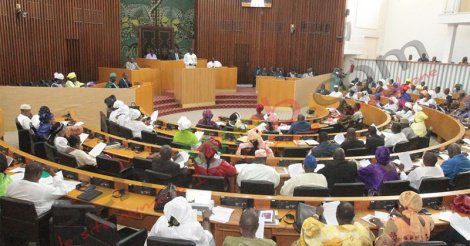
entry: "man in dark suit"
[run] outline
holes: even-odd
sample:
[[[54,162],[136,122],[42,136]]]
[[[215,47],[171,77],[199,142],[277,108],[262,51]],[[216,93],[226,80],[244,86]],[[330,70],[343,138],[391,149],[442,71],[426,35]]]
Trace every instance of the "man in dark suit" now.
[[[170,175],[172,178],[172,183],[178,185],[182,185],[186,188],[189,183],[188,175],[189,173],[186,168],[180,168],[180,165],[172,160],[172,148],[168,145],[163,145],[159,151],[160,157],[153,158],[152,163],[152,170],[156,172],[164,173]]]
[[[377,147],[384,146],[384,136],[382,135],[379,136],[377,133],[377,130],[375,126],[369,126],[368,130],[369,136],[367,137],[365,147],[369,150],[371,154],[375,154]]]
[[[331,190],[334,186],[335,183],[352,183],[356,182],[357,172],[357,167],[355,163],[345,159],[345,151],[341,148],[339,148],[334,151],[333,156],[333,162],[325,165],[325,167],[318,171],[319,174],[323,174],[326,178],[328,183],[328,188]]]
[[[365,146],[364,142],[358,139],[357,140],[356,131],[354,128],[348,128],[346,135],[346,140],[341,144],[341,148],[343,148],[343,150],[347,152],[348,149],[352,149],[361,148],[365,147]]]
[[[182,56],[179,52],[179,48],[175,48],[175,50],[170,50],[168,57],[169,60],[179,60],[183,57]]]
[[[132,87],[132,82],[129,80],[128,75],[127,73],[123,73],[122,76],[122,78],[120,79],[118,84],[119,88],[128,88]]]
[[[290,128],[288,132],[288,134],[295,134],[301,132],[306,132],[311,130],[311,126],[309,122],[305,121],[305,116],[301,114],[299,114],[297,118],[297,122],[293,123]]]

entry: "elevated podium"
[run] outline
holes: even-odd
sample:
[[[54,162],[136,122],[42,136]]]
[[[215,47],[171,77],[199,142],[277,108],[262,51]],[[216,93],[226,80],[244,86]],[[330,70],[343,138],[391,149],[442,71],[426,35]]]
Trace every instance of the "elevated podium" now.
[[[216,84],[215,81],[216,77],[213,69],[203,68],[198,68],[188,69],[182,68],[184,69],[176,69],[174,75],[175,79],[174,90],[174,94],[177,101],[181,104],[183,108],[193,107],[210,106],[215,105],[215,88]]]
[[[117,68],[99,67],[98,70],[99,78],[99,82],[109,82],[109,74],[113,72],[116,73],[116,81],[119,81],[122,77],[122,73],[128,73],[129,79],[133,83],[137,83],[141,84],[144,83],[148,83],[152,84],[153,92],[154,95],[159,95],[162,91],[160,80],[160,71],[156,69],[146,68],[142,68],[138,70],[130,70],[123,68]]]

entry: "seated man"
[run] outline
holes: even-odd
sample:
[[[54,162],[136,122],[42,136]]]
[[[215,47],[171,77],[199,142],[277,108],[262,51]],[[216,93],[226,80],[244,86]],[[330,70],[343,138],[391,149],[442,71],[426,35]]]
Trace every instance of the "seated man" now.
[[[444,177],[443,170],[438,166],[434,166],[437,162],[437,156],[432,152],[428,151],[423,154],[423,161],[424,167],[418,167],[414,169],[407,175],[403,172],[404,166],[399,164],[400,172],[400,179],[405,180],[410,180],[410,186],[419,191],[419,189],[422,179],[427,178],[437,178]]]
[[[150,52],[147,53],[145,57],[145,59],[157,60],[158,59],[154,49],[151,49]]]
[[[454,180],[459,173],[464,172],[470,171],[470,161],[466,156],[461,153],[461,149],[459,145],[455,143],[452,144],[447,147],[448,153],[448,154],[450,158],[442,163],[441,167],[444,173],[444,175],[450,179],[450,184],[452,185],[454,184]]]
[[[180,165],[172,160],[172,148],[168,145],[164,145],[160,148],[159,155],[160,156],[154,155],[151,156],[152,160],[152,170],[158,172],[167,174],[171,176],[172,180],[175,184],[179,184],[188,185],[190,180],[189,179],[188,172],[187,168],[181,168]]]
[[[139,70],[140,68],[136,61],[135,62],[135,58],[131,57],[129,57],[128,60],[125,65],[125,68],[129,70]]]
[[[294,191],[295,187],[302,186],[312,186],[323,187],[327,188],[328,184],[326,178],[321,174],[314,173],[317,166],[317,162],[315,156],[309,154],[305,159],[303,165],[305,173],[291,178],[285,182],[281,189],[280,194],[284,196],[293,196]]]
[[[255,158],[252,164],[247,164],[240,172],[237,177],[237,184],[240,188],[242,181],[250,180],[251,181],[267,181],[273,183],[275,189],[279,184],[280,180],[280,176],[274,168],[270,166],[266,165],[267,154],[265,150],[257,150],[255,153]]]
[[[342,98],[343,96],[344,95],[340,92],[339,91],[339,87],[338,85],[334,85],[333,90],[335,91],[333,91],[328,95],[333,97]]]
[[[297,122],[293,123],[290,128],[287,134],[295,134],[301,132],[306,132],[311,130],[311,126],[309,122],[305,121],[305,117],[303,114],[299,114],[297,118]]]
[[[358,139],[357,138],[356,130],[353,128],[348,128],[347,132],[345,137],[346,137],[345,141],[341,144],[341,148],[345,151],[349,150],[347,149],[353,149],[366,147],[363,141]]]
[[[207,64],[207,68],[218,68],[222,67],[222,64],[213,57],[212,58]]]
[[[188,67],[196,67],[197,63],[197,57],[195,53],[193,48],[191,48],[189,52],[184,55],[184,62],[187,68]]]
[[[326,225],[321,222],[318,215],[315,215],[307,219],[303,223],[300,238],[300,245],[354,245],[371,246],[374,244],[375,236],[369,229],[359,222],[354,222],[355,213],[354,211],[354,207],[351,203],[345,202],[341,202],[338,206],[336,212],[336,217],[339,225]]]
[[[148,119],[146,123],[145,124],[142,120],[142,115],[140,111],[136,109],[130,109],[130,121],[126,123],[126,125],[125,126],[131,130],[134,138],[141,138],[141,133],[142,131],[153,132],[153,127]]]
[[[28,104],[23,104],[21,105],[20,106],[20,113],[17,117],[17,122],[21,125],[22,129],[26,130],[30,130],[32,125],[31,117],[32,119],[31,106]]]
[[[328,133],[324,131],[320,131],[319,136],[319,144],[318,146],[313,148],[310,152],[311,155],[318,157],[328,157],[332,156],[334,150],[340,147],[339,145],[335,143],[328,140]]]
[[[228,236],[224,239],[223,246],[239,246],[243,245],[264,246],[273,246],[278,245],[270,239],[262,239],[256,238],[256,232],[258,228],[259,224],[259,218],[257,212],[252,208],[247,209],[241,214],[239,223],[240,225],[240,231],[241,237]]]
[[[322,84],[320,89],[319,89],[315,92],[318,93],[322,95],[327,95],[331,93],[326,89],[325,84]]]
[[[62,178],[55,174],[51,167],[42,164],[37,162],[31,162],[25,165],[25,170],[24,179],[20,180],[16,180],[11,183],[7,189],[7,196],[17,199],[33,202],[38,216],[50,210],[55,200],[56,200],[68,194]],[[53,178],[53,184],[50,185],[39,183],[43,170],[49,173]]]
[[[68,74],[67,77],[68,80],[66,81],[65,86],[67,88],[79,88],[83,86],[84,86],[84,84],[78,81],[76,73],[72,72]]]
[[[67,139],[70,146],[65,152],[75,157],[76,161],[77,161],[78,167],[82,167],[86,165],[95,166],[96,166],[96,158],[83,151],[82,148],[80,140],[81,139],[77,136],[73,135],[67,138]]]
[[[123,73],[122,76],[122,78],[120,79],[118,84],[119,88],[128,88],[132,87],[132,82],[129,80],[128,75],[127,73]]]
[[[119,87],[116,83],[116,73],[112,72],[114,73],[110,73],[109,77],[109,81],[106,83],[105,88],[119,88]]]
[[[416,137],[415,133],[414,132],[411,128],[409,124],[409,123],[408,119],[404,118],[401,118],[400,120],[400,124],[402,128],[402,131],[400,132],[404,133],[407,139],[410,140]]]
[[[399,123],[393,123],[392,127],[391,128],[392,134],[390,134],[386,135],[385,140],[384,146],[386,147],[390,147],[394,146],[399,143],[403,143],[408,142],[408,140],[406,136],[402,131],[401,126]]]
[[[334,186],[335,183],[352,183],[356,182],[357,172],[357,168],[356,164],[352,162],[345,159],[345,151],[341,148],[339,148],[334,151],[333,156],[333,162],[327,165],[322,169],[318,171],[319,174],[323,174],[326,178],[328,183],[328,188],[331,190]]]
[[[384,140],[384,136],[382,135],[378,135],[377,132],[377,128],[374,126],[369,126],[368,131],[369,135],[366,140],[365,147],[373,153],[375,153],[375,150],[378,148],[376,147],[384,146],[385,141]]]

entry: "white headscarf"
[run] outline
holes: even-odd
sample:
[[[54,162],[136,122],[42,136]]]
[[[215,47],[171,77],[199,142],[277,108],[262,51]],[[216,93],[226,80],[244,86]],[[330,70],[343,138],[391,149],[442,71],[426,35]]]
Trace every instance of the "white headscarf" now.
[[[191,205],[182,197],[176,197],[165,205],[163,212],[163,216],[159,218],[151,230],[148,236],[156,236],[179,239],[189,240],[195,242],[199,246],[214,245],[212,235],[204,230],[201,225],[197,220],[197,215],[192,209]],[[170,221],[172,217],[180,224],[178,225],[172,225]]]
[[[123,101],[119,100],[116,100],[113,105],[113,108],[116,109],[120,108],[121,106],[125,105]]]
[[[183,131],[181,130],[186,130],[190,128],[191,128],[192,123],[191,122],[186,116],[181,116],[177,123],[178,123],[179,129],[179,130]]]
[[[54,72],[54,79],[63,80],[64,80],[64,75],[61,73],[56,72],[55,74]]]
[[[417,104],[419,103],[415,103],[413,107],[413,111],[416,113],[422,111],[422,107]]]
[[[129,115],[131,120],[136,120],[141,116],[141,112],[139,110],[135,109],[130,109],[130,111]]]

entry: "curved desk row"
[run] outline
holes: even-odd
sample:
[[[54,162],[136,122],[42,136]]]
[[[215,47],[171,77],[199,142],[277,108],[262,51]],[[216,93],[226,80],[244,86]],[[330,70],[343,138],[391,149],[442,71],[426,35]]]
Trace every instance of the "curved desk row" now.
[[[151,196],[132,193],[127,192],[123,197],[117,198],[113,198],[113,191],[119,189],[124,189],[129,190],[130,186],[144,187],[157,190],[156,192],[164,188],[163,186],[112,177],[68,167],[52,162],[38,158],[20,151],[4,142],[0,140],[0,146],[2,151],[16,160],[20,160],[20,163],[27,163],[31,161],[37,161],[49,166],[76,173],[78,174],[78,179],[83,182],[89,182],[91,178],[97,178],[107,180],[113,182],[115,190],[107,188],[101,187],[96,188],[104,193],[88,203],[98,206],[110,208],[111,213],[117,215],[119,224],[136,228],[143,228],[150,230],[152,226],[162,213],[152,210],[155,203],[155,198]],[[304,202],[311,205],[319,205],[323,202],[332,201],[349,201],[354,202],[356,213],[356,220],[374,230],[376,229],[373,225],[359,219],[368,214],[373,214],[375,210],[369,208],[370,202],[393,200],[397,200],[398,196],[366,197],[294,197],[253,195],[219,192],[212,192],[212,197],[215,205],[229,206],[235,209],[228,223],[224,224],[212,221],[212,229],[217,245],[221,245],[225,237],[229,235],[239,235],[239,217],[242,211],[244,205],[235,207],[233,203],[229,203],[229,199],[239,199],[243,203],[248,199],[252,200],[254,207],[258,209],[276,209],[280,218],[287,213],[295,214],[295,209],[288,209],[284,206],[279,207],[280,202],[290,202],[293,207],[298,202]],[[299,235],[294,229],[292,225],[282,221],[276,225],[266,225],[265,230],[265,238],[275,237],[279,245],[288,245],[298,239]],[[447,208],[449,204],[457,195],[468,194],[470,189],[458,191],[428,194],[421,195],[425,198],[443,197],[443,203]],[[438,211],[431,209],[427,209],[432,212],[436,227],[434,232],[443,230],[449,226],[447,222],[438,220]],[[77,197],[82,193],[76,189],[68,193],[67,198],[81,202]],[[177,187],[177,191],[184,195],[186,189]]]

